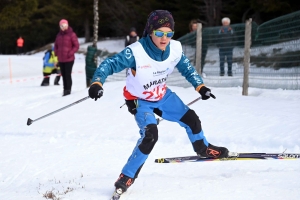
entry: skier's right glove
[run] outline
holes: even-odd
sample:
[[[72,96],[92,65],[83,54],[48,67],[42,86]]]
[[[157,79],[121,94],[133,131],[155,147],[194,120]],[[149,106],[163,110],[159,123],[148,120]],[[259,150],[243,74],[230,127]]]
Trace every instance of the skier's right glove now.
[[[97,84],[92,84],[90,87],[88,93],[89,91],[89,94],[90,98],[95,99],[95,101],[99,98],[103,96],[103,89],[100,85],[96,83]]]
[[[128,111],[133,115],[135,115],[137,113],[136,106],[137,108],[136,104],[136,100],[125,100],[126,104],[128,108]]]

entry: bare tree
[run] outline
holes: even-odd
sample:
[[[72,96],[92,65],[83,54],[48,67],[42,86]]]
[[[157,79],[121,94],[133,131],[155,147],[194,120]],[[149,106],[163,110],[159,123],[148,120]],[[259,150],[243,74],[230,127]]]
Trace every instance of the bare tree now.
[[[94,23],[93,28],[94,32],[93,37],[93,44],[92,46],[96,48],[97,48],[98,36],[98,26],[99,22],[98,5],[98,0],[94,0],[93,10],[94,12]],[[94,63],[95,63],[97,67],[98,65],[98,63],[97,52],[94,56]]]
[[[99,21],[98,6],[98,0],[94,0],[93,10],[94,12],[94,20],[93,31],[94,29],[93,38],[93,47],[97,47],[98,35],[98,27]]]
[[[220,24],[221,18],[222,0],[197,0],[196,3],[197,4],[196,6],[198,9],[200,13],[199,12],[199,17],[201,17],[205,18],[206,26],[217,26]]]

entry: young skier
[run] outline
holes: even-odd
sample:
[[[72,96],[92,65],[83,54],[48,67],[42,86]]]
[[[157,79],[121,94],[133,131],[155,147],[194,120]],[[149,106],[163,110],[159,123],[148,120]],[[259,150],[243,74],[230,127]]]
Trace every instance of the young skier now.
[[[166,80],[176,66],[181,73],[194,87],[197,92],[199,92],[203,100],[209,99],[211,90],[205,86],[202,79],[191,64],[182,51],[181,43],[171,39],[174,34],[174,22],[173,17],[169,11],[165,10],[155,10],[149,15],[142,38],[137,42],[130,45],[121,52],[110,58],[102,62],[95,72],[88,92],[90,97],[96,100],[103,95],[103,84],[108,76],[128,68],[126,84],[124,88],[124,95],[126,104],[130,113],[134,115],[138,126],[140,130],[139,132],[141,136],[115,184],[116,192],[121,194],[127,190],[134,182],[158,139],[158,131],[157,122],[154,113],[166,120],[176,122],[186,129],[186,131],[194,150],[199,156],[204,157],[223,158],[228,157],[228,149],[224,147],[219,147],[211,145],[205,138],[199,118],[194,111],[184,104],[179,97],[166,86]]]
[[[54,52],[54,47],[51,48],[51,49],[45,52],[45,56],[43,58],[43,72],[44,78],[41,84],[41,86],[49,86],[50,76],[52,74],[57,74],[57,75],[54,81],[54,85],[59,85],[59,82],[61,74],[59,66],[57,57]]]

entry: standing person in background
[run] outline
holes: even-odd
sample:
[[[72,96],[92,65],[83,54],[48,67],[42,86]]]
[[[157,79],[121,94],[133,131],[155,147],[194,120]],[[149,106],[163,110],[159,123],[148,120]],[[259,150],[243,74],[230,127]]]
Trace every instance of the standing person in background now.
[[[17,55],[21,55],[23,52],[24,40],[21,35],[17,40],[16,42],[17,44]]]
[[[78,51],[79,47],[79,44],[78,39],[72,28],[69,25],[67,20],[63,19],[59,22],[60,29],[59,33],[57,35],[55,42],[54,50],[56,55],[57,55],[62,76],[63,80],[63,96],[65,96],[71,94],[72,83],[72,79],[71,75],[74,62],[75,58],[74,54]]]
[[[202,38],[201,55],[201,71],[202,77],[206,78],[206,75],[203,71],[205,63],[205,60],[207,53],[208,50],[207,39],[203,37],[203,36],[202,34]],[[192,32],[197,31],[198,23],[200,23],[199,20],[195,19],[194,19],[190,21],[189,28],[190,32]]]
[[[129,32],[129,35],[126,36],[125,41],[125,46],[126,48],[129,44],[130,45],[139,40],[139,36],[137,35],[136,28],[132,27]],[[129,68],[127,68],[126,71],[126,76],[127,76]]]
[[[51,48],[51,49],[45,52],[45,55],[43,59],[43,72],[44,78],[41,84],[41,86],[49,86],[50,75],[53,74],[57,74],[57,75],[54,81],[54,85],[59,85],[60,76],[61,76],[60,68],[58,64],[58,60],[56,54],[55,56],[54,47]]]
[[[228,66],[228,70],[227,72],[228,76],[233,76],[232,69],[232,62],[234,43],[234,32],[230,25],[230,19],[226,17],[222,19],[222,26],[219,30],[219,37],[220,35],[218,42],[219,51],[220,65],[220,76],[224,76],[225,72],[224,66],[225,60],[225,56]]]
[[[139,40],[139,36],[138,36],[135,28],[133,26],[130,30],[129,35],[126,36],[125,41],[125,47],[126,47],[131,44]]]
[[[129,111],[134,117],[138,127],[140,137],[135,146],[131,155],[124,166],[118,179],[115,183],[116,190],[114,194],[117,197],[128,189],[134,182],[148,157],[158,140],[158,128],[155,114],[169,121],[175,122],[186,130],[186,134],[190,141],[193,150],[199,157],[223,158],[228,157],[228,149],[224,147],[218,147],[209,143],[204,135],[202,128],[201,122],[196,112],[185,105],[177,94],[170,89],[166,84],[168,78],[175,68],[191,83],[199,95],[205,100],[215,96],[211,94],[211,90],[205,86],[202,79],[183,52],[181,42],[171,39],[174,35],[175,22],[171,13],[166,10],[155,10],[149,14],[142,39],[130,45],[119,53],[103,61],[96,70],[93,77],[92,83],[88,91],[91,98],[96,100],[102,97],[103,93],[103,84],[108,76],[122,71],[126,68],[130,68],[126,80],[126,85],[123,89],[124,98]]]

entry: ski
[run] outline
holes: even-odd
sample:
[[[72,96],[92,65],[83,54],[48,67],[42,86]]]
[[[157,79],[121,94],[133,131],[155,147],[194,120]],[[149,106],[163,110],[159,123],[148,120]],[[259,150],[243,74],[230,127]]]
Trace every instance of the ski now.
[[[155,163],[173,163],[192,162],[196,162],[215,161],[224,161],[245,160],[260,160],[281,159],[286,159],[291,160],[296,159],[300,159],[300,154],[294,153],[245,153],[229,152],[229,156],[230,157],[218,159],[220,158],[213,158],[194,156],[173,157],[167,158],[163,158],[155,159]]]
[[[120,188],[119,188],[115,189],[115,191],[113,193],[111,198],[109,199],[112,200],[119,200],[120,199],[122,194],[123,194],[123,190]]]

